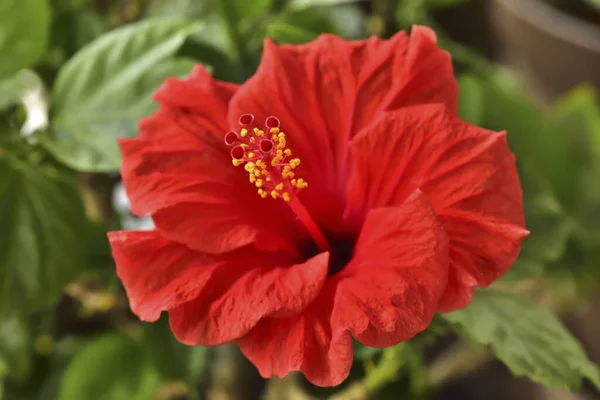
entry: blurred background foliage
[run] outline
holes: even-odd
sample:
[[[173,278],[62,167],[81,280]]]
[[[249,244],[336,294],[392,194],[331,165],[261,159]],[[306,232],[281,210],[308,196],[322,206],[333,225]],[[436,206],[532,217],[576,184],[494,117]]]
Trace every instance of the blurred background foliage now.
[[[599,291],[600,267],[600,110],[596,84],[577,74],[578,59],[569,60],[572,70],[559,71],[570,83],[554,91],[531,71],[502,54],[489,29],[512,1],[499,0],[0,0],[0,399],[78,400],[163,399],[358,399],[599,398],[600,374],[590,359],[600,361]],[[175,341],[164,318],[154,324],[141,323],[131,314],[116,274],[105,235],[107,230],[150,227],[152,222],[131,216],[118,175],[120,159],[116,138],[136,136],[136,121],[157,108],[150,96],[167,76],[185,76],[195,63],[205,64],[217,79],[243,83],[259,64],[263,39],[268,36],[279,43],[306,43],[327,31],[351,40],[376,35],[387,37],[416,23],[436,29],[440,44],[452,54],[460,86],[460,114],[465,120],[491,129],[508,131],[510,145],[517,158],[524,191],[529,236],[517,263],[492,289],[478,292],[472,306],[437,318],[429,329],[412,340],[383,351],[356,345],[356,362],[348,381],[338,388],[317,389],[298,376],[264,381],[233,346],[189,348]],[[598,0],[526,0],[522,4],[546,2],[556,12],[569,12],[571,20],[583,19],[590,29],[600,29]],[[544,56],[541,65],[559,65],[562,55]]]

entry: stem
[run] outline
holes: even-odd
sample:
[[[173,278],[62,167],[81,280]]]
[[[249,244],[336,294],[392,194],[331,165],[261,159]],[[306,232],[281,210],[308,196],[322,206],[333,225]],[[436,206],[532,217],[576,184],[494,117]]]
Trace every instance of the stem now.
[[[403,352],[398,350],[398,346],[403,346],[401,343],[400,345],[383,350],[383,355],[381,360],[377,365],[377,366],[368,371],[363,381],[363,385],[366,392],[371,394],[376,392],[389,383],[395,380],[399,371],[403,364],[403,361],[401,356]]]
[[[332,396],[327,400],[366,400],[370,398],[386,385],[394,381],[397,377],[398,373],[403,365],[403,348],[408,348],[402,343],[399,345],[385,349],[381,360],[377,365],[367,369],[367,373],[363,380],[352,385],[343,391]]]
[[[263,400],[320,400],[304,392],[301,386],[299,373],[293,373],[282,379],[278,378],[273,378],[268,381],[265,392],[261,398]]]
[[[210,399],[231,400],[253,400],[258,398],[263,386],[264,381],[252,365],[241,353],[235,344],[230,343],[216,348],[216,360],[211,372],[211,384],[206,397]]]
[[[487,362],[492,359],[491,353],[482,348],[478,348],[464,341],[460,341],[451,347],[438,357],[428,369],[428,378],[429,384],[433,387],[439,387],[455,378],[468,374]]]

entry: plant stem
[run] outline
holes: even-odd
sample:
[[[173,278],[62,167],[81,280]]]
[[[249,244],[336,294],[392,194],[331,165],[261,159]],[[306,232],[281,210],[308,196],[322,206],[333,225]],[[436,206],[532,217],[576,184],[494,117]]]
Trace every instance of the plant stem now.
[[[491,353],[483,348],[474,346],[461,340],[452,346],[438,357],[428,369],[427,373],[429,385],[434,387],[440,387],[455,378],[466,375],[492,359]]]

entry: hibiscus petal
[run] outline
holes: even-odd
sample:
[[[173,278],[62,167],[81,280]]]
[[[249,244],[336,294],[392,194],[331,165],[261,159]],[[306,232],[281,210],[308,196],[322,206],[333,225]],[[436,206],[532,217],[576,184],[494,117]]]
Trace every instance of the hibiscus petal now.
[[[227,146],[223,142],[223,135],[227,131],[226,114],[228,102],[236,86],[215,81],[200,67],[196,67],[185,81],[170,78],[155,96],[165,103],[158,112],[140,122],[140,138],[119,140],[123,157],[121,172],[133,213],[140,216],[151,215],[157,228],[168,238],[177,241],[197,250],[208,253],[219,253],[233,250],[254,242],[259,242],[258,247],[269,249],[280,248],[292,248],[291,243],[307,239],[284,205],[271,199],[261,199],[243,170],[233,167]],[[191,123],[192,128],[186,129],[176,122],[180,117],[174,112],[184,106],[195,119]],[[218,147],[214,142],[219,136]]]
[[[335,280],[331,280],[326,283],[317,299],[301,314],[286,318],[267,318],[262,320],[247,334],[236,341],[243,353],[256,366],[263,377],[268,378],[275,376],[285,377],[292,371],[301,371],[311,383],[320,386],[336,386],[345,380],[350,371],[353,359],[352,344],[352,338],[347,330],[333,332],[330,320],[336,288]]]
[[[374,37],[368,40],[349,42],[331,35],[322,35],[313,43],[297,46],[288,45],[278,46],[269,40],[265,41],[263,58],[256,74],[238,90],[232,100],[229,115],[230,125],[235,127],[241,113],[252,113],[262,122],[269,115],[275,115],[281,120],[283,129],[287,134],[289,148],[302,160],[301,174],[309,182],[311,189],[300,194],[302,201],[320,225],[327,231],[336,231],[344,202],[343,193],[346,177],[348,142],[357,132],[372,121],[382,111],[414,104],[442,102],[456,110],[457,88],[449,55],[435,45],[435,34],[427,27],[414,27],[410,40],[402,31],[386,42]]]
[[[329,253],[322,253],[301,264],[278,267],[259,265],[265,262],[263,258],[245,258],[245,263],[216,271],[205,290],[195,299],[170,311],[170,327],[179,341],[189,345],[217,345],[240,338],[256,325],[262,318],[270,316],[283,317],[300,312],[316,297],[326,278],[329,257]]]
[[[242,351],[257,367],[263,377],[285,376],[292,371],[302,371],[313,384],[321,386],[333,386],[339,384],[348,376],[352,363],[352,346],[349,331],[360,341],[371,346],[389,346],[410,338],[427,327],[433,317],[439,299],[446,285],[447,271],[447,238],[436,218],[435,213],[423,194],[417,190],[401,207],[380,209],[371,211],[359,238],[352,261],[339,273],[329,278],[317,298],[302,313],[286,318],[265,318],[245,336],[236,340]]]
[[[175,307],[197,297],[218,267],[225,264],[222,260],[191,251],[184,246],[168,240],[161,236],[158,231],[115,231],[108,234],[117,268],[117,273],[123,283],[128,296],[131,309],[139,318],[145,321],[154,321],[158,319],[162,311]]]
[[[374,209],[369,212],[355,248],[352,260],[340,273],[338,292],[332,320],[338,325],[349,329],[357,340],[366,345],[374,347],[387,347],[411,338],[429,325],[437,308],[438,301],[446,286],[448,270],[448,239],[437,219],[435,212],[424,194],[417,189],[400,207]]]
[[[436,32],[425,26],[413,26],[407,53],[402,62],[403,77],[394,79],[402,79],[402,85],[395,86],[395,88],[388,97],[386,110],[392,110],[411,105],[438,103],[445,104],[452,112],[456,113],[458,109],[458,85],[455,78],[450,55],[448,52],[441,50],[437,44]],[[397,61],[399,69],[401,63]]]
[[[191,250],[185,246],[164,238],[158,231],[117,231],[108,234],[117,268],[117,272],[125,287],[132,311],[142,320],[153,321],[158,319],[162,311],[168,311],[173,332],[183,342],[190,345],[216,345],[236,339],[252,328],[261,318],[266,316],[283,317],[300,312],[317,296],[327,276],[328,253],[322,253],[304,263],[292,265],[279,254],[258,252],[249,247],[224,255],[209,255]]]
[[[514,158],[509,149],[504,132],[494,132],[473,126],[460,120],[443,105],[422,105],[387,113],[379,121],[356,136],[352,142],[353,176],[348,190],[349,202],[346,218],[359,220],[367,209],[401,204],[412,191],[419,188],[427,195],[450,239],[450,257],[449,284],[439,306],[439,310],[446,311],[462,307],[469,303],[475,286],[487,286],[504,273],[518,256],[521,242],[528,233],[524,228],[522,194]]]

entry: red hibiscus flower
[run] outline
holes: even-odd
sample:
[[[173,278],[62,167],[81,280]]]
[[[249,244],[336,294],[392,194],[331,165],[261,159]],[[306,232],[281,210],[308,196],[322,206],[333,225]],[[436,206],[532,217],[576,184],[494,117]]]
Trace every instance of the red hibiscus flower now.
[[[352,363],[352,337],[367,346],[386,347],[411,338],[430,324],[434,314],[467,306],[476,286],[488,286],[508,269],[517,256],[525,231],[519,180],[504,132],[493,132],[464,123],[456,116],[457,90],[449,55],[436,46],[434,33],[426,27],[414,27],[410,37],[403,32],[386,41],[375,38],[350,43],[328,34],[305,46],[277,46],[267,39],[261,64],[256,74],[241,86],[213,80],[201,66],[194,69],[186,80],[170,79],[155,93],[161,109],[141,122],[139,138],[120,140],[123,155],[122,176],[135,215],[152,215],[155,231],[122,231],[109,234],[119,276],[123,281],[133,311],[144,321],[155,321],[162,311],[168,311],[172,330],[181,342],[191,345],[217,345],[234,340],[265,377],[282,376],[299,369],[314,385],[337,385],[347,377]]]

